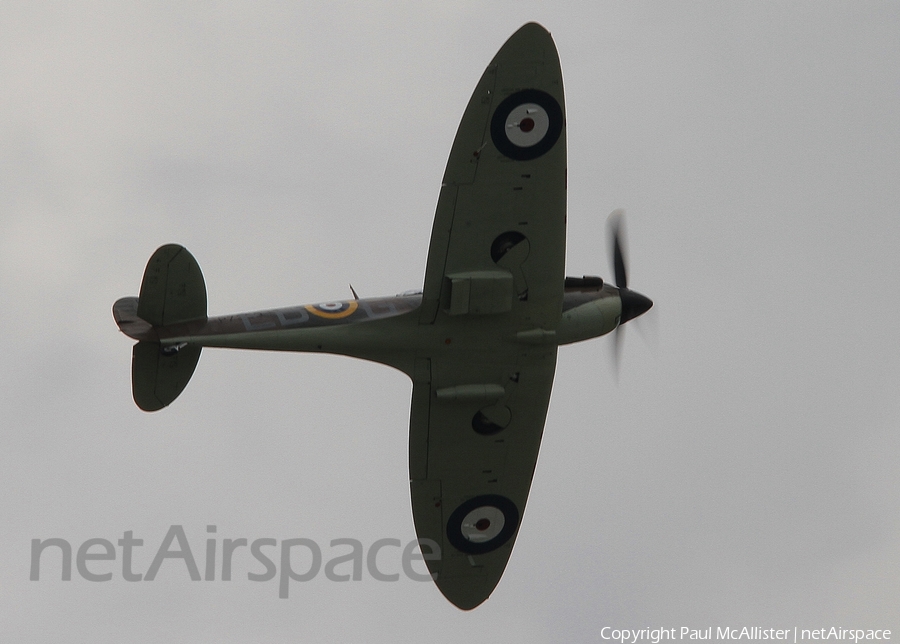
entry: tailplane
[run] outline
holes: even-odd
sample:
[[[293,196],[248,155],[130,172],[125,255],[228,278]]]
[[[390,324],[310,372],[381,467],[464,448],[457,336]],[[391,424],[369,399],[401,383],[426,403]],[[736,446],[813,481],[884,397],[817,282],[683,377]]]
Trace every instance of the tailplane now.
[[[154,326],[167,326],[207,318],[207,296],[205,284],[199,265],[192,255],[184,247],[174,244],[161,246],[151,257],[144,272],[136,315]]]
[[[132,386],[133,398],[138,407],[145,411],[156,411],[167,406],[177,398],[187,385],[198,363],[202,347],[195,345],[186,345],[182,347],[170,349],[162,346],[158,343],[142,341],[134,345],[132,359]]]
[[[184,390],[199,361],[201,346],[188,344],[170,345],[159,342],[158,328],[202,320],[207,318],[207,296],[205,284],[199,265],[192,255],[182,246],[171,244],[161,247],[152,255],[145,270],[138,298],[123,298],[116,302],[113,308],[114,317],[121,331],[139,342],[133,346],[132,367],[133,398],[138,407],[146,411],[156,411],[170,404]]]

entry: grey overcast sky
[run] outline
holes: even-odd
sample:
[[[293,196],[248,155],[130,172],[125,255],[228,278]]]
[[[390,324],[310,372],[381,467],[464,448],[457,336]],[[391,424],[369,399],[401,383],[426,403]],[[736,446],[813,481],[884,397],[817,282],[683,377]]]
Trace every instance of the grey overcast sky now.
[[[893,2],[534,2],[10,2],[0,4],[0,404],[3,422],[0,462],[0,637],[9,642],[320,642],[599,641],[601,627],[890,628],[900,638],[900,258],[900,4]],[[489,601],[471,613],[458,612],[429,582],[328,581],[293,582],[288,599],[278,599],[278,581],[248,581],[262,566],[236,554],[232,581],[192,582],[180,561],[166,561],[154,582],[126,582],[121,562],[91,561],[90,570],[114,573],[108,582],[60,581],[58,555],[47,551],[39,581],[29,581],[31,539],[61,538],[77,548],[88,539],[144,539],[134,553],[133,571],[145,573],[171,525],[182,525],[202,572],[208,524],[218,540],[314,538],[330,559],[332,538],[413,540],[407,473],[409,380],[386,367],[334,356],[205,350],[189,388],[169,409],[145,415],[130,400],[130,341],[116,330],[109,308],[118,297],[137,294],[145,262],[158,245],[175,241],[191,249],[206,274],[211,315],[348,297],[348,282],[366,297],[420,287],[441,174],[460,116],[486,64],[510,34],[533,19],[553,32],[566,82],[569,162],[568,273],[609,275],[604,221],[615,207],[628,210],[632,286],[656,301],[651,319],[628,330],[618,383],[612,373],[610,338],[562,348],[532,495],[507,572]],[[399,571],[399,555],[386,549],[382,568]]]

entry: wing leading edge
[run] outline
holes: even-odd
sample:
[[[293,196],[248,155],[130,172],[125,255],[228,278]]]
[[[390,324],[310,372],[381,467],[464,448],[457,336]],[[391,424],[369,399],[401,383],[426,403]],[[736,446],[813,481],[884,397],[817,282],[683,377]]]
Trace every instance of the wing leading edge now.
[[[482,76],[465,111],[450,154],[438,202],[427,265],[419,331],[432,340],[416,354],[410,427],[410,469],[412,508],[418,537],[441,544],[441,559],[427,562],[442,593],[459,608],[471,609],[483,602],[495,588],[507,563],[521,522],[536,463],[556,365],[556,344],[519,344],[517,334],[555,331],[561,315],[564,277],[566,149],[562,76],[556,49],[548,31],[532,22],[522,27],[504,44]]]

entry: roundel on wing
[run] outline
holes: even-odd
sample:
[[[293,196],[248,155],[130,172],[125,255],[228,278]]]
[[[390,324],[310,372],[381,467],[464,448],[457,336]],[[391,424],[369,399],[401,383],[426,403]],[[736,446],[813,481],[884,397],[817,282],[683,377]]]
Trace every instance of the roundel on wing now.
[[[353,301],[333,302],[308,305],[305,308],[311,313],[319,317],[330,319],[338,319],[346,317],[352,314],[358,307],[357,301]]]
[[[526,89],[514,93],[503,100],[495,111],[491,121],[491,138],[497,149],[507,157],[517,160],[530,160],[543,155],[555,145],[562,131],[563,119],[562,110],[558,102],[548,93],[534,89]]]
[[[513,502],[504,496],[496,495],[482,495],[468,500],[457,507],[451,515],[447,525],[447,538],[457,550],[467,554],[483,554],[499,548],[511,538],[517,529],[519,520],[519,511]]]

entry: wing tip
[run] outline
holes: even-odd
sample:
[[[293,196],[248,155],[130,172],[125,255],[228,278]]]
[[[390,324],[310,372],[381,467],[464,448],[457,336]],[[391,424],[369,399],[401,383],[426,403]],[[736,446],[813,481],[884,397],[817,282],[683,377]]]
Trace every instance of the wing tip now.
[[[537,63],[558,63],[558,55],[555,44],[549,31],[543,26],[536,22],[528,22],[522,26],[511,35],[497,53],[491,64],[513,63],[518,64],[530,62]]]
[[[439,576],[435,581],[438,588],[447,600],[457,608],[463,611],[470,611],[478,607],[488,599],[499,583],[499,578],[491,582],[479,584],[474,582],[473,578],[459,578],[443,579]]]

